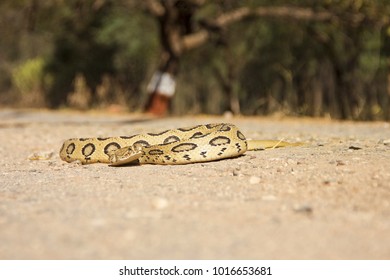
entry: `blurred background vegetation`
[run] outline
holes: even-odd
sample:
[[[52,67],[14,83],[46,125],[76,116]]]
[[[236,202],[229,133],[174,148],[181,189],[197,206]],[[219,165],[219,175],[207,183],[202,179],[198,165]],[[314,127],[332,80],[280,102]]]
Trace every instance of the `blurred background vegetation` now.
[[[191,5],[190,32],[205,30],[209,33],[206,41],[180,55],[180,66],[177,77],[177,87],[171,110],[173,114],[196,113],[220,114],[229,110],[235,114],[262,115],[281,113],[287,115],[324,116],[339,119],[372,120],[390,120],[390,0],[244,0],[240,1],[228,0],[159,0],[142,1],[132,0],[1,0],[0,7],[0,102],[2,107],[37,107],[60,108],[67,107],[80,109],[103,108],[117,104],[131,111],[141,111],[147,98],[146,86],[160,62],[162,45],[159,21],[150,8],[169,2]],[[213,21],[244,7],[254,11],[260,7],[264,12],[241,18],[226,26]],[[299,7],[312,12],[310,17],[299,13]],[[274,7],[283,7],[292,13],[282,13]]]

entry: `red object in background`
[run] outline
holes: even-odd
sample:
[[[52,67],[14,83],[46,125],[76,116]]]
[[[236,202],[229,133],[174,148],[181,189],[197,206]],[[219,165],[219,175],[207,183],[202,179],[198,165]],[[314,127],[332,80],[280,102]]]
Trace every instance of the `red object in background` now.
[[[150,113],[157,116],[163,116],[167,114],[169,107],[170,101],[174,94],[175,93],[176,83],[174,76],[169,73],[157,71],[153,76],[150,81],[147,87],[147,90],[150,94],[149,99],[147,103],[145,108],[145,112]]]

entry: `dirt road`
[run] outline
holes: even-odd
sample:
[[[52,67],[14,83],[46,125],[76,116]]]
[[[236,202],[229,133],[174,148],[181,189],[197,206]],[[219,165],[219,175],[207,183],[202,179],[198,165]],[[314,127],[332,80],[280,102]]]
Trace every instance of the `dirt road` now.
[[[140,115],[118,115],[95,113],[17,111],[2,109],[0,113],[0,172],[0,259],[238,259],[390,259],[390,125],[386,123],[360,123],[299,119],[192,117],[148,119]],[[74,137],[113,136],[155,131],[210,122],[233,122],[250,139],[280,139],[306,142],[304,146],[247,153],[239,158],[208,163],[177,166],[158,166],[150,165],[115,168],[100,164],[82,166],[61,161],[58,155],[63,140]],[[35,153],[49,158],[46,160],[28,160]]]

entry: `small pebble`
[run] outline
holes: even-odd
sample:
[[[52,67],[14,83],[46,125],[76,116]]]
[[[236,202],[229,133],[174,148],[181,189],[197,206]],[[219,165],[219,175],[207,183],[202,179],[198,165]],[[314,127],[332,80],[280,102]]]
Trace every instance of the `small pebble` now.
[[[260,177],[255,176],[251,176],[249,180],[249,182],[251,185],[258,184],[260,183],[261,179]]]
[[[234,116],[232,112],[230,111],[226,111],[223,113],[223,117],[226,119],[230,119]]]
[[[387,146],[390,146],[390,139],[385,139],[387,140],[383,140],[383,144]]]
[[[167,208],[169,204],[168,200],[164,198],[157,197],[152,200],[152,204],[153,208],[158,209],[156,210],[161,210]]]
[[[73,161],[69,163],[62,163],[65,164],[69,167],[75,166],[79,166],[83,165],[81,161],[80,160],[77,160]]]
[[[47,160],[51,159],[54,153],[53,151],[47,151],[45,152],[36,152],[28,156],[28,159],[31,160]]]
[[[324,142],[317,142],[316,145],[321,147],[326,145],[328,143]]]
[[[241,175],[240,170],[240,168],[237,168],[232,171],[233,176],[237,176]]]
[[[327,178],[329,179],[325,179],[321,182],[325,185],[330,185],[337,182],[338,181],[334,178]]]
[[[313,208],[309,205],[301,205],[293,207],[293,210],[298,213],[311,214],[313,212]]]
[[[350,150],[359,150],[363,148],[357,145],[350,145],[348,149],[348,150],[352,151]]]

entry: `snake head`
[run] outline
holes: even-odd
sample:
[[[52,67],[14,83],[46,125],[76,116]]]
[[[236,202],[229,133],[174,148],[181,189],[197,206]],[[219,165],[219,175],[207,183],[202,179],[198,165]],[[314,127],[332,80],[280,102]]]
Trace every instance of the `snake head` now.
[[[138,163],[138,159],[143,155],[143,146],[140,144],[135,144],[133,145],[124,147],[111,152],[109,154],[110,165],[113,166],[118,166],[130,164],[134,164]]]

